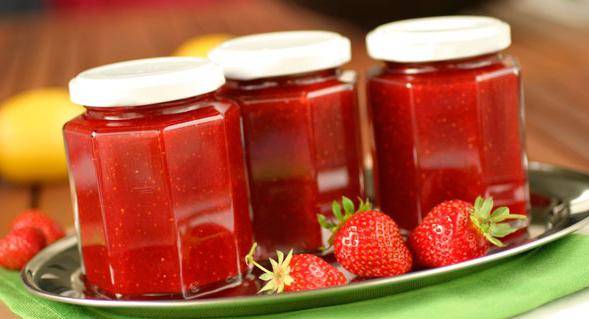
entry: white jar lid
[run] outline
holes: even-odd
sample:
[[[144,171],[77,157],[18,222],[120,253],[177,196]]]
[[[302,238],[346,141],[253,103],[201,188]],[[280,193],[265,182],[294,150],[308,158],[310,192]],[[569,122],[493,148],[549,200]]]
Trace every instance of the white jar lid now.
[[[397,62],[422,62],[439,61],[471,57],[500,51],[510,46],[511,41],[509,24],[495,18],[479,16],[443,16],[437,17],[423,18],[404,20],[381,25],[367,35],[366,40],[369,54],[373,59]]]
[[[350,40],[334,32],[318,31],[288,31],[259,34],[241,37],[229,40],[223,43],[209,54],[209,58],[222,66],[227,78],[241,80],[249,80],[267,77],[288,75],[314,71],[337,67],[343,65],[351,59],[351,47]]]
[[[69,82],[70,97],[73,103],[87,106],[100,107],[131,106],[146,105],[176,100],[195,96],[214,91],[225,83],[222,68],[206,59],[186,57],[163,57],[128,61],[106,65],[84,71]]]

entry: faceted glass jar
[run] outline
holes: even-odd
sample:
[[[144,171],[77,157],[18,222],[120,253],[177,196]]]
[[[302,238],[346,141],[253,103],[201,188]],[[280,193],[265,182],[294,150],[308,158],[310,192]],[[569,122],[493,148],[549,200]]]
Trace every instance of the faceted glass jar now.
[[[64,130],[76,216],[76,221],[86,283],[96,292],[114,298],[154,298],[177,297],[191,298],[239,284],[246,269],[244,257],[252,243],[252,235],[242,150],[239,108],[234,102],[216,99],[213,92],[195,97],[152,105],[128,107],[87,107],[87,112],[67,123]]]
[[[411,63],[397,63],[387,62],[369,77],[367,91],[373,125],[376,151],[376,177],[378,185],[377,198],[382,210],[390,214],[404,230],[410,230],[417,226],[430,209],[444,200],[460,199],[472,202],[478,195],[492,196],[497,206],[508,206],[513,213],[526,214],[529,207],[529,196],[523,136],[523,114],[520,70],[513,58],[507,55],[497,53],[462,59],[437,62]]]
[[[345,196],[355,199],[363,194],[363,184],[362,161],[356,92],[353,81],[343,81],[339,70],[335,68],[301,74],[244,81],[230,80],[219,93],[240,102],[244,127],[246,158],[249,175],[254,234],[260,247],[261,256],[271,256],[276,249],[287,251],[292,248],[298,251],[317,252],[328,237],[317,222],[317,213],[331,215],[331,202]]]

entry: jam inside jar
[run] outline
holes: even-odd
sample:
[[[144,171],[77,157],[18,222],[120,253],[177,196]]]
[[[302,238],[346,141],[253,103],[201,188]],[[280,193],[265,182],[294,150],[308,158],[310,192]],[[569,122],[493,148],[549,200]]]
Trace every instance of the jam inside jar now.
[[[353,79],[345,79],[350,73],[341,72],[338,66],[344,63],[338,58],[349,51],[349,45],[337,46],[333,55],[324,59],[333,64],[320,66],[301,63],[288,70],[281,69],[293,65],[286,57],[296,57],[303,61],[301,53],[309,64],[316,60],[318,53],[325,54],[324,50],[309,48],[302,50],[297,46],[314,39],[318,42],[335,40],[339,41],[344,37],[328,32],[283,32],[239,38],[221,46],[222,53],[226,54],[237,47],[241,49],[265,47],[268,56],[242,65],[255,65],[259,61],[274,60],[277,64],[269,67],[259,65],[250,72],[238,67],[232,68],[231,62],[245,60],[238,49],[233,61],[214,54],[210,57],[223,66],[228,82],[218,93],[239,102],[244,126],[246,163],[248,167],[254,232],[261,257],[271,256],[276,250],[289,251],[320,252],[320,247],[325,244],[330,234],[322,230],[317,220],[318,212],[331,216],[331,203],[345,196],[354,199],[363,194],[362,161],[356,92]],[[247,42],[247,46],[242,48],[239,44]]]
[[[88,289],[106,297],[122,299],[163,298],[193,298],[240,284],[247,267],[243,260],[252,242],[252,235],[247,198],[247,188],[241,143],[239,106],[231,101],[217,99],[211,91],[191,97],[146,105],[118,106],[88,106],[86,113],[68,122],[64,127],[80,250],[83,258],[83,271]],[[113,69],[107,76],[116,78],[116,73],[128,74],[127,70]],[[95,101],[79,93],[74,102]],[[152,59],[132,61],[137,64],[149,63]],[[143,77],[148,77],[152,74],[142,67]],[[72,94],[85,84],[78,84],[77,88],[71,88]],[[126,97],[146,92],[128,92]],[[188,61],[189,66],[177,67],[185,71],[193,63]],[[158,58],[156,64],[168,63]],[[82,81],[93,73],[84,75]]]
[[[523,140],[523,115],[520,70],[513,58],[499,51],[506,42],[494,46],[487,46],[480,53],[470,57],[460,57],[460,50],[449,51],[455,55],[447,57],[415,55],[424,59],[417,61],[405,61],[406,57],[390,56],[373,49],[373,54],[386,61],[369,76],[367,89],[375,140],[378,187],[378,202],[382,210],[390,214],[404,230],[410,230],[419,224],[431,208],[445,200],[458,199],[473,202],[478,195],[494,198],[495,206],[508,206],[513,213],[526,214],[529,208],[529,194],[526,168],[527,164]],[[480,43],[466,43],[469,48],[476,49]],[[460,41],[460,34],[454,34],[453,40]],[[420,19],[410,20],[417,24]],[[421,53],[416,48],[412,53]],[[456,43],[450,43],[445,48],[450,47]]]

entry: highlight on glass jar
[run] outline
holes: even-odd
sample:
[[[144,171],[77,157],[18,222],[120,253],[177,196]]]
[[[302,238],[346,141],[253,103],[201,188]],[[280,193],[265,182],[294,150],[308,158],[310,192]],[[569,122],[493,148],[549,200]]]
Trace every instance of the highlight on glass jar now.
[[[222,69],[207,60],[195,58],[156,58],[111,64],[82,72],[69,83],[72,102],[86,106],[86,113],[65,124],[64,131],[76,219],[77,232],[86,283],[97,294],[119,299],[176,297],[191,298],[238,285],[247,269],[243,259],[252,243],[252,234],[247,197],[247,188],[241,141],[239,106],[233,102],[216,98],[214,92],[225,82]]]
[[[336,33],[321,31],[294,31],[260,34],[236,38],[225,42],[211,52],[210,58],[224,68],[227,83],[218,94],[237,100],[240,104],[244,127],[246,160],[249,174],[254,233],[260,248],[259,252],[261,257],[273,255],[276,249],[288,251],[293,248],[297,251],[317,252],[327,239],[328,234],[323,233],[316,217],[318,213],[330,214],[332,200],[340,200],[342,195],[355,199],[363,194],[363,180],[360,132],[354,74],[344,72],[340,67],[351,59],[350,40]]]
[[[519,66],[513,57],[501,52],[510,46],[510,26],[495,18],[475,16],[453,16],[415,19],[395,22],[383,25],[370,32],[366,38],[369,55],[383,64],[370,73],[367,85],[368,102],[371,109],[376,151],[378,189],[377,200],[383,211],[390,213],[404,230],[412,230],[433,206],[445,200],[458,199],[473,201],[479,195],[492,196],[498,206],[508,206],[513,213],[526,214],[529,207],[529,195],[526,168],[527,164],[523,142],[523,106]]]

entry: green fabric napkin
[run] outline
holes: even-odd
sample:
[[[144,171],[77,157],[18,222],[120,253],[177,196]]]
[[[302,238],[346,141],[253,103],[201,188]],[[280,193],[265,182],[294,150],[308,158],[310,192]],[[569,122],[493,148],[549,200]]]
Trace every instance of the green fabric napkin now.
[[[342,318],[504,318],[523,313],[555,299],[562,297],[589,286],[589,236],[579,235],[572,235],[558,241],[512,259],[488,269],[444,283],[386,297],[341,305],[270,315],[247,317],[250,318]],[[129,319],[130,317],[116,315],[92,309],[48,301],[28,294],[20,282],[18,273],[0,270],[0,298],[12,311],[26,319]]]

